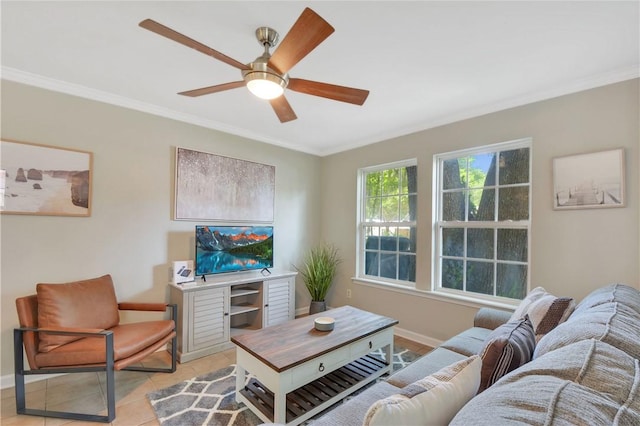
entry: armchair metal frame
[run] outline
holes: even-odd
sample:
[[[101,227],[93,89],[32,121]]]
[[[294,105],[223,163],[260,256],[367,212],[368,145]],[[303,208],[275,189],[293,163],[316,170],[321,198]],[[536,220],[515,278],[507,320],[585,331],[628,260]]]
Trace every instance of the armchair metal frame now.
[[[114,420],[116,412],[115,405],[115,378],[114,339],[113,332],[108,330],[94,332],[78,331],[66,331],[46,330],[28,327],[14,328],[14,358],[15,392],[17,414],[39,416],[108,423]],[[107,416],[81,413],[26,408],[26,401],[25,376],[68,373],[93,372],[106,372],[107,403]],[[23,348],[25,332],[49,333],[59,335],[72,335],[88,337],[103,337],[105,342],[105,357],[106,361],[105,365],[33,369],[25,370]],[[156,367],[128,366],[121,370],[144,372],[159,372],[172,373],[176,371],[177,348],[177,335],[171,339],[171,367],[164,368]],[[170,308],[171,316],[177,326],[177,304],[168,304],[166,308]]]

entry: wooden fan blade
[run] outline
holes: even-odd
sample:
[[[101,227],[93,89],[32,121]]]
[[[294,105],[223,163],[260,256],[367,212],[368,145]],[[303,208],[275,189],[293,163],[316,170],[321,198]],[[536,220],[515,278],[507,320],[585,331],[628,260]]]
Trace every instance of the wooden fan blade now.
[[[192,97],[196,97],[209,94],[215,93],[240,87],[245,86],[245,81],[235,81],[237,82],[232,82],[211,86],[201,88],[182,92],[177,94]]]
[[[171,29],[157,22],[150,19],[146,19],[139,23],[139,26],[160,35],[184,45],[228,64],[241,70],[246,70],[251,69],[247,65],[225,55],[205,45]]]
[[[269,101],[271,105],[279,119],[281,123],[283,123],[297,119],[297,117],[295,113],[290,105],[284,95],[282,95]]]
[[[336,30],[315,12],[309,8],[305,8],[303,12],[284,38],[269,60],[268,65],[271,68],[282,74],[286,73],[303,58]]]
[[[307,94],[358,105],[363,105],[369,95],[369,91],[365,90],[341,86],[296,78],[290,78],[287,88],[294,91]]]

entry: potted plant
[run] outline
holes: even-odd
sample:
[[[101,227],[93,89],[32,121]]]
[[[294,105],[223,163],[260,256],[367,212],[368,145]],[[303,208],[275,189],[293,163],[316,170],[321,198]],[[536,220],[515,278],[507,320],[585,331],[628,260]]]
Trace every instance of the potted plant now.
[[[312,300],[310,305],[309,314],[326,311],[326,303],[325,299],[328,291],[330,288],[338,266],[342,260],[339,255],[337,248],[329,244],[324,244],[309,250],[304,259],[304,266],[301,268],[295,267],[300,274],[310,295]]]

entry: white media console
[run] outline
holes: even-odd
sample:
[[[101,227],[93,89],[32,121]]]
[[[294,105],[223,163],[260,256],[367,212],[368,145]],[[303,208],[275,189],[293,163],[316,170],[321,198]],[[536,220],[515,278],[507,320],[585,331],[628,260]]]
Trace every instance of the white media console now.
[[[229,339],[235,335],[288,321],[295,318],[295,278],[297,272],[281,270],[272,270],[268,273],[256,270],[243,272],[206,276],[206,282],[200,276],[194,282],[179,284],[170,284],[170,302],[178,305],[177,331],[178,335],[178,360],[182,363],[236,346]]]

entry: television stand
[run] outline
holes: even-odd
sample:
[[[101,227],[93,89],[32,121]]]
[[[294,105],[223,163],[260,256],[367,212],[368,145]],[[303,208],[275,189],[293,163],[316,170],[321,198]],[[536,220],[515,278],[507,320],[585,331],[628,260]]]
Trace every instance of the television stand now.
[[[178,337],[178,361],[182,363],[234,347],[236,346],[230,341],[231,337],[269,326],[286,322],[295,318],[295,279],[297,272],[273,269],[267,274],[260,270],[221,274],[198,278],[196,281],[179,285],[170,284],[170,301],[178,305],[177,333]]]

